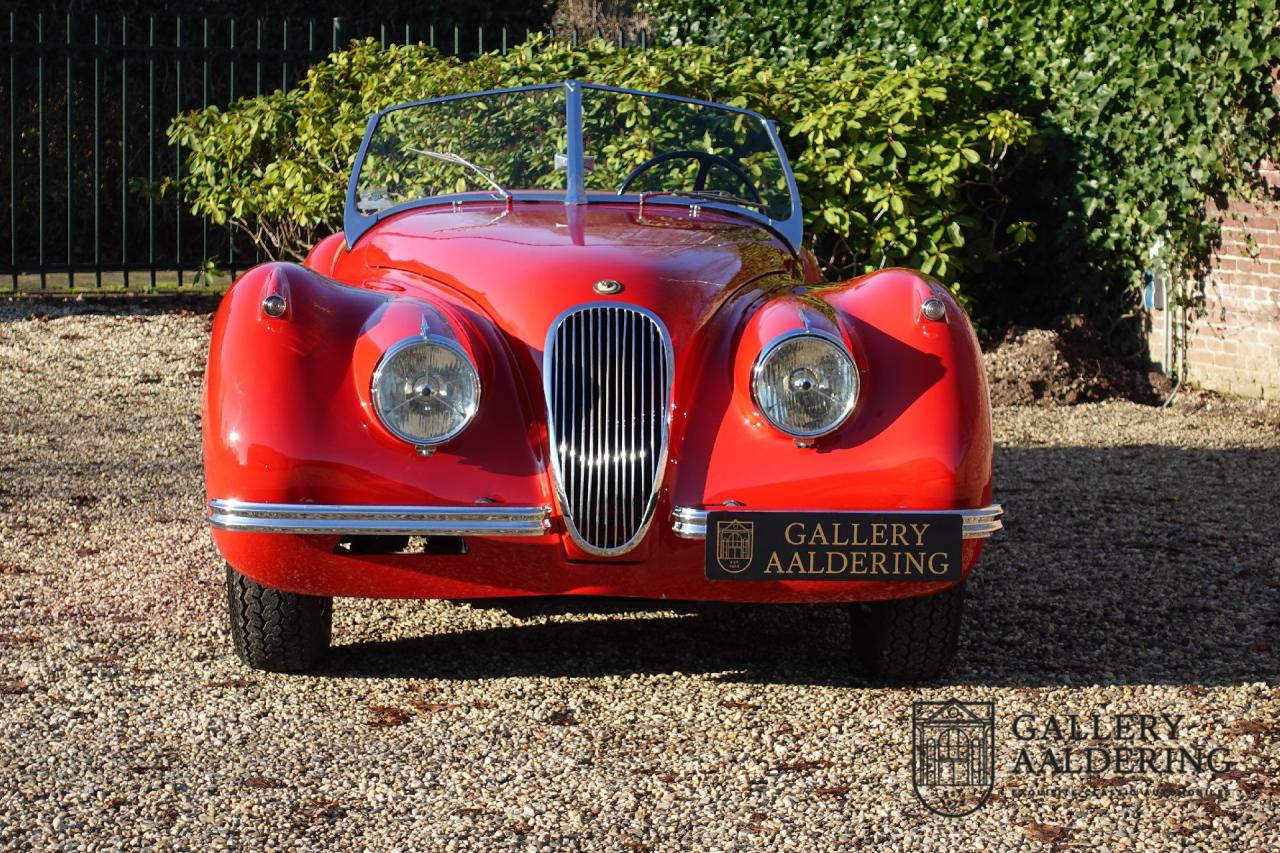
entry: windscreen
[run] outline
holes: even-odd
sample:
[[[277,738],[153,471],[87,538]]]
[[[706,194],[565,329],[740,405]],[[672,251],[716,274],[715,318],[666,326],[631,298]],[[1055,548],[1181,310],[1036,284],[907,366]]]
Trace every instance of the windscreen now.
[[[639,94],[584,88],[582,98],[584,154],[587,159],[585,185],[588,192],[599,191],[630,194],[671,192],[699,196],[755,209],[774,220],[787,220],[791,210],[790,192],[783,166],[764,121],[755,115],[703,104]]]
[[[496,198],[553,198],[595,203],[623,196],[732,207],[789,227],[799,227],[792,186],[772,128],[760,115],[710,104],[585,84],[554,84],[425,101],[388,110],[375,120],[355,169],[350,213],[369,220],[354,219],[356,237],[382,211],[414,202],[477,193]],[[569,161],[577,139],[582,139],[581,160]]]
[[[505,93],[492,93],[405,107],[384,114],[376,125],[361,164],[356,187],[356,209],[366,216],[402,203],[437,196],[477,191],[498,195],[515,190],[564,190],[565,183],[564,163],[556,158],[566,150],[564,88],[556,87]]]

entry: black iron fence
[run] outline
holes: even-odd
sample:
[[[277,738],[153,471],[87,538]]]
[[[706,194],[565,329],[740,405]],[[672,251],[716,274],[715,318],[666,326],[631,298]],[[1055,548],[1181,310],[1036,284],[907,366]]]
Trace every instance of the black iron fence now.
[[[7,109],[7,142],[0,174],[9,202],[0,206],[0,239],[8,244],[0,255],[0,287],[17,291],[55,289],[206,287],[217,277],[230,276],[261,259],[244,236],[191,215],[176,196],[159,197],[151,190],[163,176],[182,177],[183,151],[167,144],[166,129],[172,117],[187,110],[294,86],[310,65],[356,38],[375,37],[385,44],[424,42],[450,55],[469,56],[513,46],[530,36],[528,29],[467,28],[427,21],[283,20],[77,15],[56,18],[10,10],[0,42],[0,101]]]

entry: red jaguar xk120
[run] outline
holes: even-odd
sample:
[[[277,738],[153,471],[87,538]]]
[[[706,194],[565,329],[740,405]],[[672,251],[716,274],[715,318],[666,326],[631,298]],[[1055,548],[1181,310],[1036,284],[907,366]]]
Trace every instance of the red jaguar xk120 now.
[[[329,645],[333,596],[469,599],[539,595],[850,605],[855,660],[879,678],[924,678],[940,673],[956,648],[966,578],[1002,512],[993,500],[989,398],[977,341],[965,314],[944,288],[918,272],[890,268],[844,282],[824,283],[803,239],[797,188],[774,125],[751,111],[678,97],[569,82],[427,100],[391,108],[371,117],[349,181],[343,232],[320,241],[302,265],[269,262],[245,273],[227,292],[214,323],[203,412],[208,518],[226,561],[231,631],[237,653],[250,667],[293,671],[315,666]]]

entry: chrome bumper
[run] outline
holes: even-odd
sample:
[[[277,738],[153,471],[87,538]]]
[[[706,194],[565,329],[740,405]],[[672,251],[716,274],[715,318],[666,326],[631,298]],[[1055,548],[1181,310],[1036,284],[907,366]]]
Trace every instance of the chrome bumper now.
[[[457,507],[287,504],[255,503],[216,499],[209,502],[208,521],[216,529],[241,532],[311,534],[357,534],[463,536],[535,536],[544,534],[550,527],[550,508],[485,505]]]
[[[1003,527],[1000,517],[1003,511],[1000,505],[994,504],[978,509],[941,510],[922,510],[917,512],[924,513],[949,514],[961,516],[963,523],[963,539],[978,539],[987,538]],[[708,508],[674,507],[672,514],[674,531],[678,536],[688,539],[705,539]],[[732,510],[749,510],[745,507],[733,506],[722,506],[715,509]],[[884,511],[886,515],[895,512],[915,512],[917,511]]]

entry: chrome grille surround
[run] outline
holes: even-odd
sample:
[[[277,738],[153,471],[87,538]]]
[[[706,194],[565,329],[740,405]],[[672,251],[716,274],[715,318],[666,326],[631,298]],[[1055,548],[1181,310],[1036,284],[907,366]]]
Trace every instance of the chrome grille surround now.
[[[556,318],[548,332],[543,361],[543,377],[553,478],[568,535],[583,550],[598,557],[628,553],[643,537],[653,519],[667,457],[674,361],[670,336],[661,320],[649,310],[623,303],[595,302],[571,307]]]

